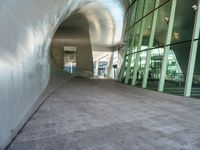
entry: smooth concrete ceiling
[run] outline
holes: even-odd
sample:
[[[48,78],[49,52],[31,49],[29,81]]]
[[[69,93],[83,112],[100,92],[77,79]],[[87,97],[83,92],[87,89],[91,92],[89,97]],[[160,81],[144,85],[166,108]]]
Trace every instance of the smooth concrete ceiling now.
[[[116,45],[120,43],[123,28],[124,10],[124,6],[120,1],[114,0],[100,0],[98,1],[91,1],[84,5],[80,7],[68,18],[61,24],[60,28],[82,28],[87,30],[88,26],[86,23],[81,21],[83,20],[78,18],[80,18],[80,14],[84,16],[87,20],[89,25],[89,33],[93,52],[94,51],[105,51],[113,49]]]
[[[54,36],[50,50],[52,55],[52,57],[57,67],[63,68],[64,64],[64,46],[69,46],[76,47],[76,73],[83,74],[87,73],[89,76],[93,76],[93,64],[92,51],[90,38],[89,31],[89,24],[87,20],[82,14],[78,13],[77,14],[71,15],[64,23],[64,28],[62,23],[61,27],[57,30],[57,31]],[[55,73],[54,68],[51,68],[52,73]]]

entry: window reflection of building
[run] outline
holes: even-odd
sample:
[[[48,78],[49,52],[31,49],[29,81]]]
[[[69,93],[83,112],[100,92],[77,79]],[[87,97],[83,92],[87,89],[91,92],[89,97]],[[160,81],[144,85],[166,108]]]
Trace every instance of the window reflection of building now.
[[[167,75],[166,79],[169,80],[173,80],[177,81],[179,80],[183,80],[183,76],[182,72],[175,55],[173,51],[174,50],[170,50],[169,54],[168,55],[168,60]],[[152,73],[152,78],[155,79],[159,79],[160,77],[161,68],[163,56],[164,50],[163,48],[156,48],[158,49],[153,49],[151,54],[150,69]],[[141,52],[140,56],[139,69],[138,71],[141,73],[144,72],[146,61],[147,54],[144,50],[144,52]]]

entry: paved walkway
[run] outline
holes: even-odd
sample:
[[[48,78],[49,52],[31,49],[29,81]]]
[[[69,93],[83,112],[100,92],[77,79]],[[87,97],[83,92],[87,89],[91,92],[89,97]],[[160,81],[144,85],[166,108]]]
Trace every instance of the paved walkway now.
[[[141,89],[129,86],[110,80],[92,80],[77,77],[65,84],[52,94],[48,99],[28,123],[20,134],[11,146],[9,150],[200,150],[200,100],[194,99],[190,99]]]

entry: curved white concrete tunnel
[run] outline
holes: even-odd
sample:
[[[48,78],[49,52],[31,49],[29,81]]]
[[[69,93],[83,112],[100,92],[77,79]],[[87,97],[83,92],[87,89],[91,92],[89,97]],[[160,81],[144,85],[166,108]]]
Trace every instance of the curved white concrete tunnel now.
[[[0,7],[0,53],[0,107],[1,105],[0,114],[0,148],[6,146],[15,135],[22,124],[29,115],[32,108],[37,101],[38,98],[47,86],[50,76],[50,59],[49,50],[54,34],[63,21],[67,19],[70,15],[81,14],[89,21],[89,32],[92,50],[103,49],[111,49],[119,43],[122,35],[123,21],[124,11],[126,6],[125,2],[118,0],[43,0],[39,1],[31,0],[22,0],[18,1],[14,0],[2,0]]]

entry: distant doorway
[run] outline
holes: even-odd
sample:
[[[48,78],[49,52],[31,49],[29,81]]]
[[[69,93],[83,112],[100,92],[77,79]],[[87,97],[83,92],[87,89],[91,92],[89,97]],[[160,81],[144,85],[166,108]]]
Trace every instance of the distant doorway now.
[[[76,73],[76,47],[72,46],[64,46],[64,71],[68,73],[72,73],[70,74]]]

